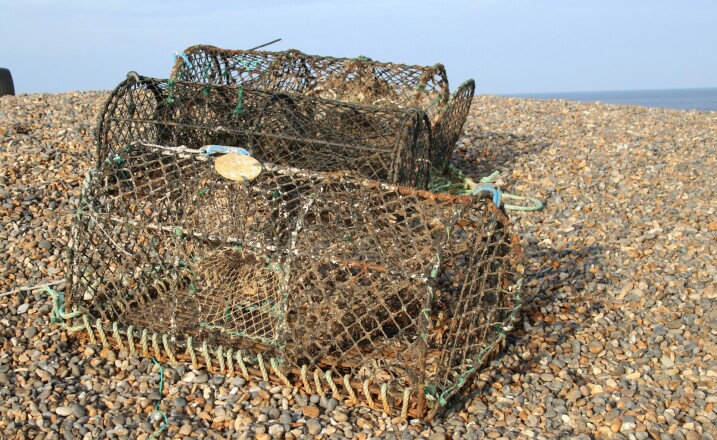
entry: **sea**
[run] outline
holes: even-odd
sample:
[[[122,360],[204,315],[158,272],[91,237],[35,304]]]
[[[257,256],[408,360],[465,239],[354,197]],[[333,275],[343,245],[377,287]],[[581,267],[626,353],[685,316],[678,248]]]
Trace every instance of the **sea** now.
[[[605,91],[550,93],[530,94],[515,94],[509,95],[516,97],[546,99],[563,99],[584,102],[601,102],[613,104],[636,105],[648,107],[656,107],[676,109],[708,111],[717,111],[717,88],[697,88],[694,89],[633,90],[623,91]]]

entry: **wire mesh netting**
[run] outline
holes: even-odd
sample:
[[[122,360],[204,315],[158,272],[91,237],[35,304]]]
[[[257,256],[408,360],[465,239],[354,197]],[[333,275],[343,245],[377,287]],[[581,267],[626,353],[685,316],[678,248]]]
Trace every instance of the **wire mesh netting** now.
[[[80,199],[72,240],[71,283],[67,306],[80,310],[88,323],[97,323],[90,333],[105,331],[126,345],[143,330],[144,350],[169,359],[184,353],[204,352],[209,368],[227,370],[230,361],[267,378],[298,385],[313,393],[321,386],[343,399],[382,402],[387,412],[405,407],[406,414],[421,415],[439,409],[496,346],[520,305],[518,249],[503,213],[490,200],[422,191],[359,179],[348,173],[319,173],[267,164],[259,177],[246,183],[223,179],[213,168],[214,158],[139,143],[109,152],[91,175]]]
[[[468,113],[475,88],[474,80],[465,81],[451,96],[445,68],[440,63],[433,66],[413,66],[402,64],[378,62],[365,57],[344,58],[310,55],[294,50],[280,52],[224,49],[206,45],[198,45],[187,48],[177,60],[170,76],[175,80],[229,85],[276,92],[297,94],[341,102],[384,108],[404,108],[417,107],[426,113],[430,134],[430,159],[434,167],[441,171],[444,162],[450,158]]]
[[[64,305],[75,328],[83,328],[91,341],[172,362],[182,360],[227,374],[261,378],[354,403],[361,403],[405,416],[433,417],[502,343],[521,305],[522,254],[502,208],[479,196],[440,194],[424,190],[441,155],[434,149],[436,133],[460,132],[465,115],[436,131],[426,110],[416,106],[366,104],[261,86],[151,79],[132,74],[111,93],[98,127],[97,164],[89,172],[78,203],[70,247],[70,282]],[[262,162],[261,174],[249,181],[228,180],[217,172],[217,159],[199,146],[243,146]],[[272,58],[267,65],[290,65]]]
[[[431,131],[424,111],[414,107],[406,109],[369,107],[312,97],[229,86],[159,80],[130,75],[113,92],[102,115],[99,130],[99,154],[104,158],[108,149],[141,141],[169,146],[236,145],[248,149],[256,159],[272,163],[320,171],[351,170],[367,178],[424,188],[428,185],[432,164],[430,146]]]

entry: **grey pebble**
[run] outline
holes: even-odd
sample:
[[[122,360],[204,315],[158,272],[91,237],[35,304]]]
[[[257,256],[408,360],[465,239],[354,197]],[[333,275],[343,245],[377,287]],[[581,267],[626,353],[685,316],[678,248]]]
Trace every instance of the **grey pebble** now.
[[[86,416],[86,410],[79,404],[73,404],[71,407],[72,414],[79,419]]]
[[[202,372],[195,376],[193,383],[200,384],[208,383],[209,377],[206,373]]]
[[[65,417],[70,415],[73,414],[73,408],[70,406],[60,406],[56,408],[55,412],[59,415]]]
[[[237,387],[243,387],[246,383],[245,379],[241,377],[230,377],[228,380],[230,385]]]
[[[298,406],[304,406],[308,405],[309,401],[305,396],[301,394],[297,394],[294,398]]]
[[[321,423],[316,419],[308,419],[306,422],[307,429],[309,434],[312,435],[318,435],[322,430],[323,429]]]
[[[272,407],[271,407],[268,412],[269,417],[273,420],[275,420],[279,418],[281,414],[280,410],[278,408]]]
[[[30,326],[25,330],[24,335],[27,339],[31,339],[35,337],[37,335],[38,331],[38,329],[34,326]]]
[[[273,437],[277,437],[282,435],[284,432],[284,426],[281,424],[275,424],[268,427],[268,434]]]

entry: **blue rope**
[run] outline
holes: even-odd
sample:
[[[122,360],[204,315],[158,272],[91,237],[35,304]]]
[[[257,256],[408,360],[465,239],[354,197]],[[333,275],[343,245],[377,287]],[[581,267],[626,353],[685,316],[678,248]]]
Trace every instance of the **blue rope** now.
[[[192,65],[188,58],[186,54],[175,51],[173,55],[175,64],[178,58],[182,58],[187,66],[187,67],[191,69]]]
[[[520,196],[507,193],[502,193],[501,197],[505,199],[521,201],[528,201],[532,204],[527,206],[521,205],[503,204],[504,209],[512,211],[536,211],[542,209],[544,206],[543,202],[535,198],[527,196]],[[490,175],[480,179],[480,183],[485,184],[489,184],[496,180],[500,175],[500,171],[495,171]],[[475,190],[485,190],[483,185],[479,187]],[[494,197],[494,203],[495,201],[495,195]]]
[[[231,154],[252,155],[249,151],[245,149],[240,147],[236,147],[219,145],[206,145],[199,149],[200,153],[206,156],[209,156],[216,153],[227,154]]]
[[[493,185],[488,183],[485,183],[477,187],[473,191],[473,195],[477,195],[483,192],[488,192],[492,194],[492,200],[494,205],[499,208],[501,205],[501,191]]]

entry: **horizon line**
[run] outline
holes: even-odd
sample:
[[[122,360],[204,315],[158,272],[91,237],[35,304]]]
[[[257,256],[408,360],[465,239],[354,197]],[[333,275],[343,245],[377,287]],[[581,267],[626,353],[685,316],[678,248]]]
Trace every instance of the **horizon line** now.
[[[658,88],[636,89],[623,89],[601,90],[583,90],[563,91],[541,92],[530,92],[488,93],[479,93],[482,94],[490,94],[498,96],[513,97],[525,97],[551,95],[564,95],[573,94],[596,93],[613,93],[636,92],[674,91],[684,91],[713,90],[717,90],[717,85],[715,86],[687,87],[669,88]]]

